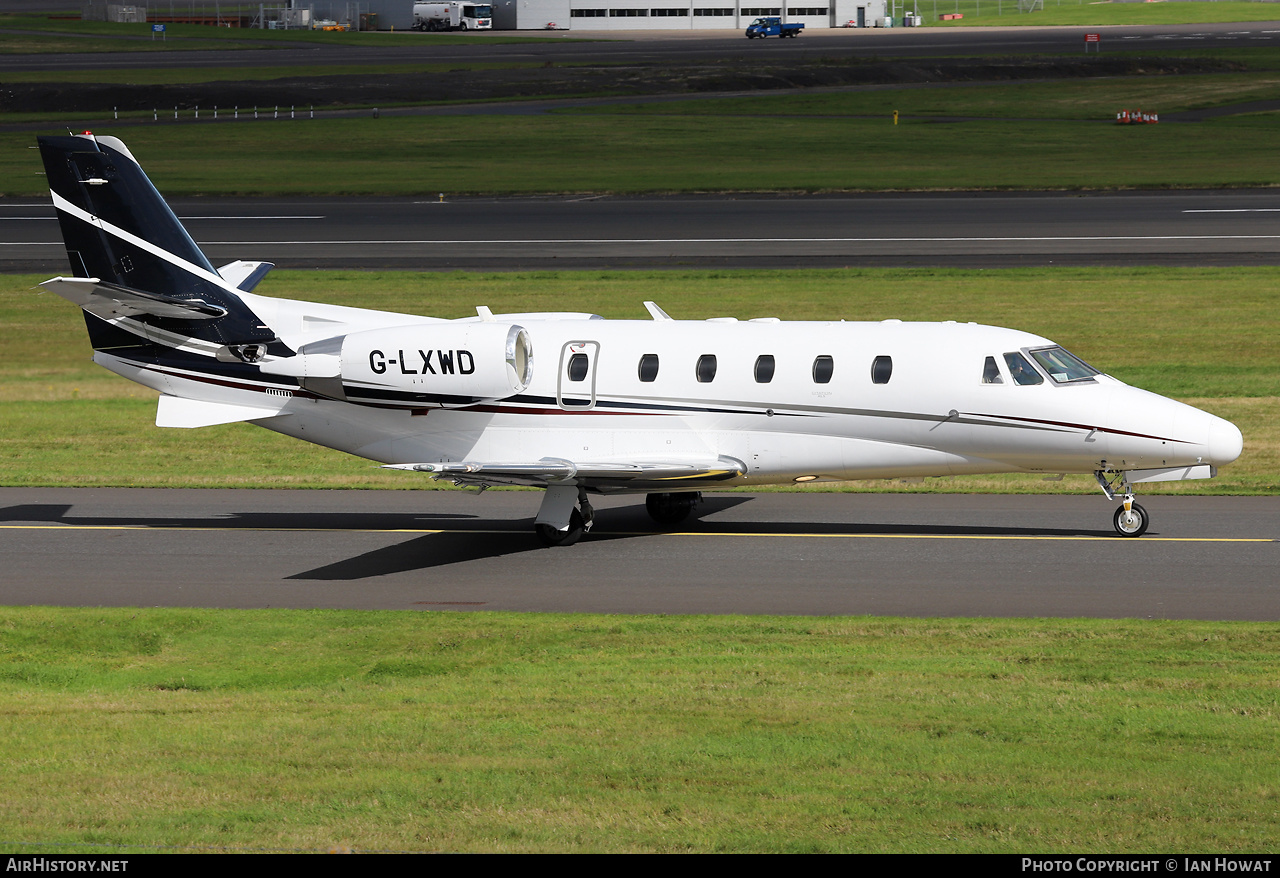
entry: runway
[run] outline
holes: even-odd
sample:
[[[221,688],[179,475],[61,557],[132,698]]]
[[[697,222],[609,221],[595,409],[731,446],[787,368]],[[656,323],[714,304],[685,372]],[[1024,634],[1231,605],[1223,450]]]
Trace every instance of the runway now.
[[[869,494],[712,494],[678,533],[655,533],[639,498],[600,499],[596,527],[576,547],[543,549],[530,530],[540,495],[532,492],[344,491],[70,489],[0,489],[1,603],[9,605],[284,607],[565,612],[1144,618],[1280,620],[1280,497],[1141,497],[1153,520],[1149,534],[1137,540],[1117,538],[1110,529],[1111,504],[1101,497]]]
[[[460,270],[609,269],[660,267],[756,267],[773,268],[911,265],[982,267],[1029,265],[1269,265],[1280,264],[1280,190],[1264,189],[1191,192],[1053,193],[997,194],[971,193],[830,196],[467,198],[424,199],[352,198],[175,199],[170,203],[216,266],[239,259],[270,261],[283,268]],[[45,199],[0,199],[0,271],[65,272],[67,260],[52,207]]]

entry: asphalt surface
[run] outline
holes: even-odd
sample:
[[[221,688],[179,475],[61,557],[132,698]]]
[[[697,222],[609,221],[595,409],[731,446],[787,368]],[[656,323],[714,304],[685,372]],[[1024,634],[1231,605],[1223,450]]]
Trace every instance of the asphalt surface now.
[[[237,259],[267,260],[283,268],[497,270],[675,267],[839,267],[847,265],[930,265],[970,267],[1079,264],[1280,265],[1280,190],[1145,193],[876,195],[831,197],[514,198],[428,199],[174,199],[173,207],[216,266]],[[0,271],[66,272],[66,258],[54,212],[47,200],[0,198]]]
[[[576,547],[543,549],[531,530],[540,495],[532,492],[431,492],[82,489],[0,489],[0,603],[11,605],[298,607],[630,613],[859,614],[933,616],[1280,619],[1280,498],[1140,497],[1153,518],[1149,534],[1137,540],[1112,535],[1111,504],[1100,496],[871,495],[867,494],[712,494],[678,533],[655,533],[639,497],[600,499],[596,527]]]

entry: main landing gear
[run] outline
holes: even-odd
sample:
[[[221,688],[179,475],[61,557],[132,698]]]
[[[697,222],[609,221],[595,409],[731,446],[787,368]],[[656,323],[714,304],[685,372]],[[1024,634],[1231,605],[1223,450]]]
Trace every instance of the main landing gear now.
[[[1135,502],[1131,486],[1128,481],[1126,473],[1097,470],[1095,477],[1108,499],[1114,500],[1118,497],[1122,497],[1122,504],[1114,513],[1113,524],[1118,534],[1124,537],[1139,537],[1147,531],[1149,523],[1149,515],[1143,507]]]
[[[692,510],[702,500],[701,492],[685,492],[683,493],[651,493],[646,496],[646,511],[657,524],[666,527],[677,525],[686,519]]]
[[[588,500],[585,488],[571,485],[553,485],[546,489],[541,507],[535,521],[535,531],[544,545],[549,547],[574,545],[591,527],[594,520],[594,511]]]
[[[585,488],[571,485],[554,485],[547,488],[535,522],[535,530],[540,540],[549,547],[574,545],[591,528],[594,518],[594,510],[589,502]],[[683,522],[702,498],[701,492],[683,492],[679,493],[651,493],[646,496],[646,511],[659,526],[671,527]]]

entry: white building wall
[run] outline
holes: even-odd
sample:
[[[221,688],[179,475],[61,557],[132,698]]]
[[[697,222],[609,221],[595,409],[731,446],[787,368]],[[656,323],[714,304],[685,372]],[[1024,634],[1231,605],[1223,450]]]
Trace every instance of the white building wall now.
[[[552,24],[561,29],[571,29],[570,0],[499,0],[493,4],[495,13],[494,20],[495,28],[508,29],[541,30]]]
[[[886,16],[886,0],[832,0],[834,8],[833,22],[835,27],[843,27],[848,22],[857,22],[859,17],[857,13],[860,7],[864,9],[865,27],[874,27],[876,20]]]
[[[743,29],[754,19],[763,15],[778,15],[788,22],[803,22],[807,28],[820,29],[844,26],[847,21],[857,21],[857,7],[864,7],[866,26],[872,27],[877,19],[885,16],[886,0],[729,0],[573,0],[496,0],[494,26],[500,29],[544,29],[552,21],[560,28],[597,31],[660,30]],[[696,10],[729,11],[730,14],[695,14]],[[679,10],[682,14],[671,14],[670,10]],[[825,14],[813,12],[826,9]]]

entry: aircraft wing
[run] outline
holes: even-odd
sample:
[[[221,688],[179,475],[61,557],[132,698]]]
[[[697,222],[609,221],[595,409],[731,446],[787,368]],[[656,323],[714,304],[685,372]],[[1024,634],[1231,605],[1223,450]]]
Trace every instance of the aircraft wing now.
[[[423,472],[459,485],[487,486],[502,485],[548,486],[554,484],[580,484],[592,487],[643,490],[659,490],[664,486],[669,490],[679,485],[715,482],[731,479],[745,472],[745,465],[737,459],[723,457],[675,460],[576,462],[558,458],[548,458],[527,462],[452,462],[389,464],[386,468]]]
[[[144,314],[160,317],[189,320],[196,319],[213,319],[225,316],[228,309],[197,299],[186,299],[133,289],[93,278],[56,277],[39,285],[106,319]]]

